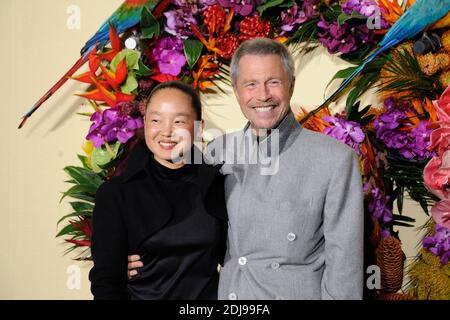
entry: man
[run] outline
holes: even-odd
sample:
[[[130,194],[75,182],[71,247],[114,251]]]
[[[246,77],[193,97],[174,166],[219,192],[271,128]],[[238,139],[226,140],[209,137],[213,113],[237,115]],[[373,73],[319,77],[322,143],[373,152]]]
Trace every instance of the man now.
[[[301,127],[295,119],[290,107],[295,81],[295,67],[292,57],[284,45],[268,39],[255,39],[243,43],[236,52],[231,63],[231,73],[234,92],[243,113],[249,122],[243,130],[216,139],[208,147],[209,159],[223,164],[222,172],[225,176],[225,193],[229,218],[227,249],[224,263],[221,269],[218,295],[219,299],[361,299],[363,288],[363,197],[358,158],[352,149],[334,139]],[[139,266],[132,262],[130,268]]]

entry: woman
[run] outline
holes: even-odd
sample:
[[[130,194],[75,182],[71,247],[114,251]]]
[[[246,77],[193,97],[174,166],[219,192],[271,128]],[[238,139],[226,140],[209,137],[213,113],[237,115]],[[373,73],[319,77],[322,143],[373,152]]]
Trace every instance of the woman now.
[[[125,169],[120,175],[104,183],[97,192],[93,220],[92,251],[94,266],[90,272],[91,290],[95,299],[217,299],[218,273],[217,268],[224,254],[227,222],[222,177],[217,166],[209,166],[201,162],[202,158],[201,152],[193,145],[195,124],[201,122],[201,103],[193,88],[180,82],[167,82],[156,87],[150,95],[144,118],[145,141],[139,142],[132,150]],[[127,276],[127,255],[140,255],[143,266],[131,280]]]

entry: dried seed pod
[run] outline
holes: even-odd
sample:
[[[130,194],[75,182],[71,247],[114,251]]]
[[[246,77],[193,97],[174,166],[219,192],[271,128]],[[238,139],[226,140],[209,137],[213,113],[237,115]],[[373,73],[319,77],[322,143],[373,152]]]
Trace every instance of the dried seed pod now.
[[[395,293],[402,287],[403,277],[403,260],[404,255],[401,246],[400,241],[392,235],[381,240],[376,251],[376,261],[381,270],[381,282],[382,290],[386,293]]]

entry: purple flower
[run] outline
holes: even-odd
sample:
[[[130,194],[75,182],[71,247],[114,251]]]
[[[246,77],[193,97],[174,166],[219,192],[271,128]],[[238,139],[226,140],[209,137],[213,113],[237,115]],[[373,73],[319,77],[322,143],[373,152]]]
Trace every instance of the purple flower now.
[[[295,2],[294,6],[282,12],[281,13],[281,25],[282,23],[281,30],[282,30],[281,35],[283,35],[293,30],[296,26],[305,22],[308,20],[304,11],[303,10],[299,11],[297,4]]]
[[[171,2],[177,6],[175,7],[183,8],[187,8],[197,12],[198,8],[203,9],[209,6],[213,5],[217,3],[217,0],[172,0]]]
[[[304,11],[305,16],[308,20],[319,13],[319,8],[318,6],[321,0],[304,0],[303,2],[302,9],[303,13]]]
[[[350,15],[355,11],[359,14],[368,18],[373,17],[379,17],[380,21],[380,27],[383,29],[389,28],[390,26],[384,18],[382,17],[380,9],[375,0],[347,0],[341,4],[341,8],[343,13]]]
[[[377,139],[384,143],[386,147],[397,150],[405,159],[415,159],[422,160],[434,156],[435,152],[428,151],[428,147],[430,144],[430,137],[432,130],[428,129],[429,121],[427,120],[420,121],[417,127],[410,129],[413,125],[408,121],[408,117],[405,112],[411,107],[407,104],[399,107],[396,107],[393,99],[387,99],[385,102],[386,112],[382,113],[374,122],[375,134]]]
[[[375,0],[348,0],[344,2],[343,2],[341,6],[342,11],[347,14],[350,15],[354,11],[364,16],[369,17],[373,16],[376,12],[378,8],[377,4],[376,4]]]
[[[159,39],[153,51],[153,55],[156,61],[157,61],[158,67],[161,73],[170,75],[177,76],[181,73],[182,68],[186,65],[186,60],[185,56],[183,52],[183,43],[180,39],[173,37],[168,37]]]
[[[164,50],[159,57],[160,61],[158,61],[158,66],[161,73],[165,74],[169,74],[175,76],[180,75],[182,67],[186,64],[186,60],[185,55],[181,53],[176,51]]]
[[[248,16],[254,13],[257,6],[261,5],[264,1],[265,0],[217,0],[217,1],[222,7],[229,8],[233,8],[236,15],[244,16]]]
[[[165,31],[172,35],[176,36],[183,39],[187,39],[188,37],[193,35],[191,25],[198,25],[195,15],[199,12],[198,8],[194,5],[190,6],[186,6],[180,7],[176,9],[165,12],[164,15],[167,19],[165,27]]]
[[[365,135],[361,128],[360,124],[352,121],[348,121],[341,117],[326,116],[321,119],[333,125],[332,127],[326,127],[323,133],[332,137],[333,137],[351,147],[359,154],[361,154],[360,149],[360,144],[365,140]]]
[[[91,120],[93,123],[86,138],[87,140],[91,140],[96,148],[101,147],[106,142],[112,142],[118,139],[121,143],[125,143],[134,136],[136,130],[143,127],[142,117],[134,118],[128,115],[121,115],[118,110],[113,108],[104,111],[103,113],[97,112],[92,115]]]
[[[393,216],[392,211],[389,205],[390,196],[384,196],[380,189],[374,185],[371,189],[370,186],[367,182],[363,188],[368,197],[368,210],[371,215],[372,220],[379,219],[383,225],[384,224],[391,222]]]
[[[423,241],[423,245],[426,250],[435,255],[440,257],[440,261],[441,265],[447,265],[450,259],[450,229],[444,227],[436,223],[435,228],[435,232],[433,236],[426,237]]]
[[[359,48],[375,42],[374,41],[373,37],[365,23],[361,23],[357,24],[353,22],[347,22],[339,26],[338,21],[328,22],[321,15],[321,19],[318,23],[318,27],[322,30],[317,33],[319,40],[328,50],[330,54],[340,53],[345,54],[353,52]]]

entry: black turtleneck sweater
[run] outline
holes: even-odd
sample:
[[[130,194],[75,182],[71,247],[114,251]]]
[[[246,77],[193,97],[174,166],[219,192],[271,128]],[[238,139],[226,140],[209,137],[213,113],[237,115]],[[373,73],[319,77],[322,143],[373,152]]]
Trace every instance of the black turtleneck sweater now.
[[[204,164],[196,165],[189,164],[177,169],[170,169],[157,162],[152,155],[141,144],[141,155],[130,160],[131,169],[119,179],[105,183],[110,185],[101,189],[94,213],[93,248],[94,267],[91,272],[92,291],[95,299],[117,299],[124,298],[141,300],[168,299],[217,299],[218,275],[217,267],[224,255],[227,223],[223,190],[223,180],[218,171]],[[120,273],[126,274],[126,264],[113,262],[123,259],[126,263],[128,254],[139,254],[144,265],[133,279],[127,281]],[[125,233],[119,238],[127,244],[116,244],[117,249],[105,257],[100,250],[111,250],[107,246],[114,246],[117,241],[117,235],[108,234],[116,229],[111,223],[123,224],[119,229]],[[105,208],[104,197],[121,202]],[[115,220],[116,214],[106,213],[110,210],[117,211],[120,220]],[[112,192],[104,191],[112,188],[117,189]],[[127,203],[133,203],[132,209]]]

